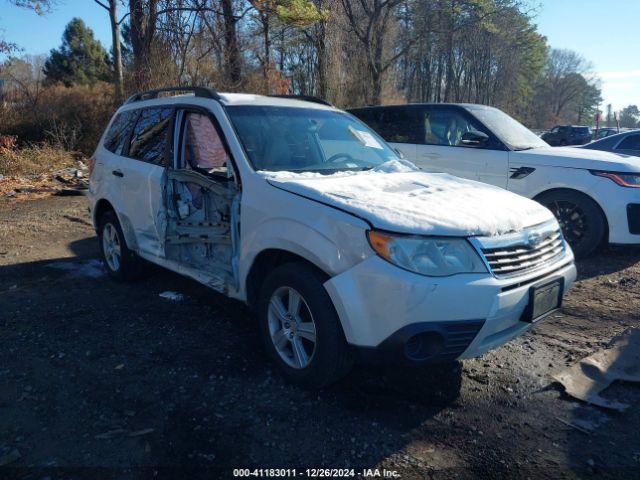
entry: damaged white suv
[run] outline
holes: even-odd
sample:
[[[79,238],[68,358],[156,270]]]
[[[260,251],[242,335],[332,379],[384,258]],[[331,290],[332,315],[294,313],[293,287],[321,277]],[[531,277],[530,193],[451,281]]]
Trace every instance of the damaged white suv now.
[[[505,190],[444,174],[423,173],[396,155],[379,136],[352,116],[318,100],[220,93],[204,88],[177,88],[135,94],[117,111],[96,149],[90,182],[90,206],[106,268],[114,279],[124,280],[137,276],[143,259],[192,278],[255,308],[267,352],[291,381],[307,385],[323,386],[345,374],[356,357],[420,364],[475,357],[510,340],[559,307],[564,293],[577,276],[572,255],[551,212],[537,203]],[[170,91],[191,91],[190,95],[160,96]]]

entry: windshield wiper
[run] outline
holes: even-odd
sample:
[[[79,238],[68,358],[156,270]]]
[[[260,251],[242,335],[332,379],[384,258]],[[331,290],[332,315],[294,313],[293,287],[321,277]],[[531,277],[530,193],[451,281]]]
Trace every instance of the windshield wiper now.
[[[515,147],[514,151],[522,151],[534,149],[536,147],[528,146],[530,147],[516,148]]]

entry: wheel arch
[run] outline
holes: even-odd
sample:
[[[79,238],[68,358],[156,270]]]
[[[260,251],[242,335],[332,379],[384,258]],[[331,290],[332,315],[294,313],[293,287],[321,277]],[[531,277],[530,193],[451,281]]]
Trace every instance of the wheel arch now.
[[[541,203],[539,199],[545,195],[556,193],[565,192],[573,194],[581,195],[585,197],[594,202],[600,212],[605,223],[605,243],[608,243],[610,229],[609,225],[609,221],[605,211],[598,200],[588,193],[578,189],[566,187],[554,187],[556,188],[551,188],[538,193],[532,198],[536,202]]]
[[[106,199],[103,198],[97,201],[93,210],[92,221],[95,229],[97,230],[100,218],[108,211],[115,211],[115,209],[111,203]]]
[[[285,249],[275,248],[268,248],[260,252],[254,259],[245,280],[246,298],[247,303],[252,309],[256,305],[261,286],[269,272],[281,265],[295,262],[302,263],[317,271],[323,277],[327,280],[332,277],[327,272],[317,265],[306,258],[298,254]]]
[[[102,215],[109,211],[113,211],[120,224],[128,247],[133,251],[137,251],[137,244],[134,232],[128,217],[122,215],[116,210],[111,202],[104,198],[102,198],[96,202],[92,212],[92,219],[94,227],[97,233],[99,226],[99,222]]]

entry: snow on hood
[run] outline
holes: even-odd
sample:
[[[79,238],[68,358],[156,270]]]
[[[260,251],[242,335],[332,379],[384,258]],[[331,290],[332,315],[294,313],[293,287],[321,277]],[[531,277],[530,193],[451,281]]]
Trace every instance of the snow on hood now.
[[[533,165],[537,164],[542,165],[557,166],[575,168],[618,171],[640,171],[640,158],[603,151],[577,147],[542,147],[529,150],[509,152],[514,160],[518,160]]]
[[[554,219],[550,211],[533,201],[497,187],[459,178],[448,174],[420,172],[410,162],[393,160],[369,171],[361,172],[342,172],[330,175],[306,172],[259,172],[273,185],[283,189],[341,209],[366,219],[376,228],[402,233],[451,236],[496,235],[516,231]]]

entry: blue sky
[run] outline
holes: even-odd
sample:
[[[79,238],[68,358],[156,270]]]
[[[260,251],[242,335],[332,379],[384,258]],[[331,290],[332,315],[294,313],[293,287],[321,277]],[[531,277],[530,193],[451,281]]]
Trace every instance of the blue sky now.
[[[535,20],[541,33],[547,37],[550,47],[576,50],[592,63],[594,72],[601,78],[604,101],[603,106],[611,102],[615,111],[629,104],[640,105],[640,0],[543,0]]]
[[[535,22],[552,47],[576,50],[592,63],[594,72],[602,79],[604,104],[612,103],[615,111],[629,104],[640,104],[640,0],[542,0],[538,3],[532,0],[532,5],[537,5]],[[8,5],[7,0],[0,0],[0,34],[6,39],[19,44],[27,54],[47,53],[50,49],[58,46],[66,23],[74,16],[82,18],[94,31],[97,37],[108,50],[111,42],[107,12],[91,0],[59,0],[54,12],[39,18],[34,13]]]

